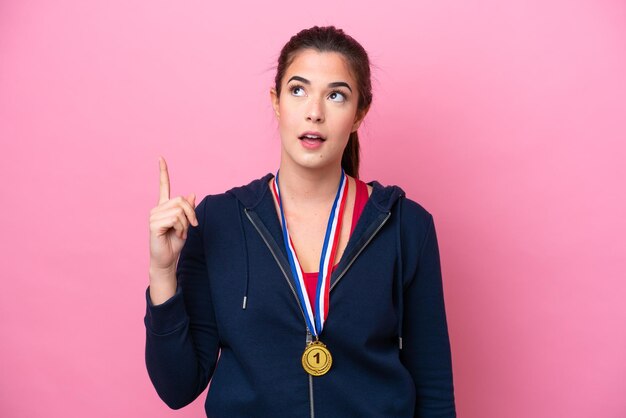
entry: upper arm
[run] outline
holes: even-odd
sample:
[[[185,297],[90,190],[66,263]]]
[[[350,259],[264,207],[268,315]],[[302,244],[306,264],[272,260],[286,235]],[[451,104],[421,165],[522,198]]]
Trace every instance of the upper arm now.
[[[426,212],[427,216],[411,219],[410,213],[407,222],[415,222],[418,226],[402,228],[405,232],[414,231],[420,238],[414,237],[412,246],[409,238],[405,237],[406,247],[402,257],[407,258],[406,285],[403,294],[403,347],[400,353],[401,360],[413,377],[416,390],[416,417],[455,417],[455,411],[451,355],[444,300],[439,249],[433,216]]]

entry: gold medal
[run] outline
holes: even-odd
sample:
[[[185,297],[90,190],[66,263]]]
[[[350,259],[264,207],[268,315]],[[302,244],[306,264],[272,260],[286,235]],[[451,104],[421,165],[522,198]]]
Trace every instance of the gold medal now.
[[[319,341],[315,341],[308,344],[302,356],[302,365],[306,372],[314,376],[320,376],[326,374],[332,365],[332,358],[330,352],[324,344]]]

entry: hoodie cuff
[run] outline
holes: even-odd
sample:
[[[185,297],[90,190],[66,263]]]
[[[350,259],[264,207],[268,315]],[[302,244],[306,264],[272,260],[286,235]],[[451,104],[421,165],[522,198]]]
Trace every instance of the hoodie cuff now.
[[[158,305],[153,305],[149,295],[149,285],[146,291],[146,312],[144,320],[145,326],[152,334],[159,335],[165,335],[175,331],[182,327],[186,324],[188,318],[185,307],[181,286],[177,287],[176,293],[169,299],[163,303]]]

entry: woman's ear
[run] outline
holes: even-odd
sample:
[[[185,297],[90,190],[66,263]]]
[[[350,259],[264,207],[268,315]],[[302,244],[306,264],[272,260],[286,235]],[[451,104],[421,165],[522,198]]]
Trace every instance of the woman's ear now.
[[[279,98],[275,88],[271,86],[270,91],[270,97],[275,114],[278,120],[279,118],[280,120],[279,103]]]
[[[357,115],[356,113],[355,119],[351,132],[356,132],[369,110],[369,106],[361,110],[357,110]]]

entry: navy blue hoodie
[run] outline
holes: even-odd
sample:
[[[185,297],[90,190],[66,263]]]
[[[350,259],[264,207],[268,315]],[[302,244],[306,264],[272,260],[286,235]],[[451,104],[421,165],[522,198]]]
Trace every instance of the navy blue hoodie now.
[[[205,405],[207,417],[214,418],[260,417],[333,418],[346,417],[451,418],[456,416],[454,398],[450,348],[444,304],[439,253],[433,218],[421,205],[403,196],[404,192],[397,186],[384,187],[373,181],[373,190],[331,278],[329,314],[320,337],[332,354],[333,362],[329,373],[318,377],[308,376],[301,364],[302,353],[311,338],[294,288],[295,284],[287,259],[281,228],[268,182],[274,175],[268,175],[222,194],[206,196],[195,209],[200,226],[191,227],[177,265],[178,288],[174,296],[162,304],[153,306],[146,289],[146,364],[149,375],[160,397],[172,408],[178,409],[190,403],[211,383]]]

